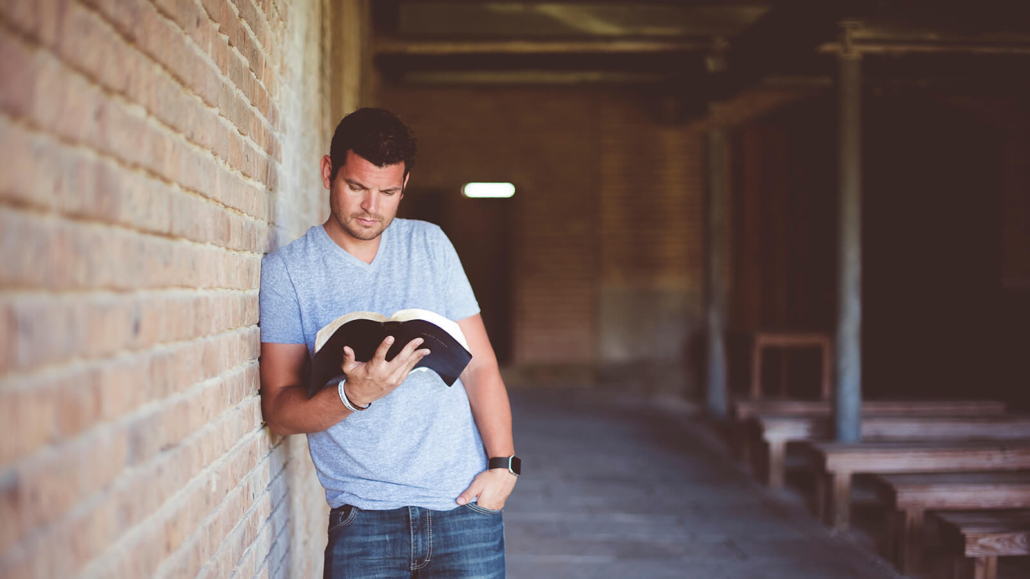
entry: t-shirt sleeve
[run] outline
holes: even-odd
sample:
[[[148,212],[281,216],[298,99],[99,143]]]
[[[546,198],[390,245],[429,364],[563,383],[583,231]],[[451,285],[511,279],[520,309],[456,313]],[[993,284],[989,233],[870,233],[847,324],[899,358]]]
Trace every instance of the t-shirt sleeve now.
[[[306,343],[302,328],[300,307],[295,289],[284,263],[279,256],[273,254],[262,257],[261,281],[259,297],[261,341],[269,343],[284,343],[297,344]]]
[[[442,254],[444,267],[443,266],[444,281],[443,285],[444,299],[447,308],[446,317],[454,321],[458,321],[480,313],[480,309],[472,288],[464,271],[457,253],[453,246],[442,230],[437,229],[437,239],[438,251]]]

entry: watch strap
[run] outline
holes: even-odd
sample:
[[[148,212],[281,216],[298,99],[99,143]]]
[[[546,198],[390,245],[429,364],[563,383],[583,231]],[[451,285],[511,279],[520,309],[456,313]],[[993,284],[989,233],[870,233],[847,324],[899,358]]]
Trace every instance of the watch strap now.
[[[520,475],[521,469],[521,459],[514,455],[506,457],[493,457],[488,460],[488,469],[506,469],[513,474],[517,476]]]

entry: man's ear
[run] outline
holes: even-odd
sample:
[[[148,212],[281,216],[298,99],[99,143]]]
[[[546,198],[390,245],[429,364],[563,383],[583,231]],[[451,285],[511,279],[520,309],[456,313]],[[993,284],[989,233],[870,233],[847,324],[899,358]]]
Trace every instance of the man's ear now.
[[[331,190],[332,184],[332,163],[330,155],[324,155],[321,160],[321,173],[324,187]]]
[[[403,199],[403,193],[406,189],[407,184],[410,176],[410,173],[406,173],[404,179],[402,186],[401,194]]]

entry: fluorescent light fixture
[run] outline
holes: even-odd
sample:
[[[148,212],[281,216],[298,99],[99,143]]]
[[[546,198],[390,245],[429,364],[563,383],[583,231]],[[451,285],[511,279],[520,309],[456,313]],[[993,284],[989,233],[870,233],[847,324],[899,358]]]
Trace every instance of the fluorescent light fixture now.
[[[509,198],[513,196],[515,192],[515,188],[513,184],[504,182],[473,182],[464,184],[462,191],[463,195],[469,198]]]

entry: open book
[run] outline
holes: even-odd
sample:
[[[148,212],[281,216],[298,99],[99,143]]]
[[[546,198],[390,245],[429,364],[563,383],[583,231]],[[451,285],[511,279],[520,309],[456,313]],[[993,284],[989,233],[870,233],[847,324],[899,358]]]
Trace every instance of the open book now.
[[[428,310],[408,309],[396,312],[388,318],[378,313],[363,311],[348,313],[327,324],[316,334],[315,349],[309,383],[309,397],[329,383],[343,376],[341,368],[344,356],[343,347],[348,346],[353,350],[357,361],[366,362],[372,358],[376,350],[387,336],[394,336],[395,341],[386,355],[387,362],[391,360],[412,340],[421,337],[424,343],[417,349],[427,349],[432,352],[420,360],[414,369],[427,368],[437,372],[448,386],[453,385],[472,358],[466,339],[457,323]]]

